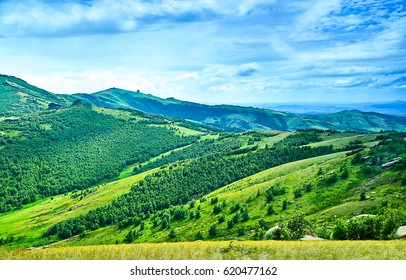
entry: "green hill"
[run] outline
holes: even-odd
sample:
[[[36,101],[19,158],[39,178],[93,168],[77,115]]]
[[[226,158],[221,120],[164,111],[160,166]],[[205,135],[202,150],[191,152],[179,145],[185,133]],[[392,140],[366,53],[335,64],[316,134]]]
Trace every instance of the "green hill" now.
[[[343,111],[337,113],[313,115],[306,122],[313,124],[314,127],[324,128],[328,128],[336,130],[345,131],[373,132],[377,132],[384,130],[405,131],[406,121],[406,117],[390,116],[378,113],[370,112],[363,112],[355,110]]]
[[[406,131],[406,118],[386,115],[369,112],[351,111],[344,111],[332,114],[322,114],[306,116],[298,116],[293,114],[266,109],[225,105],[207,105],[183,101],[172,98],[164,99],[148,94],[114,88],[90,94],[80,94],[66,95],[54,94],[31,85],[20,79],[12,76],[0,75],[0,117],[16,117],[46,109],[54,109],[68,106],[78,100],[95,106],[113,109],[123,108],[142,111],[146,113],[170,117],[176,117],[197,122],[201,125],[205,125],[215,129],[234,132],[238,132],[254,130],[270,130],[293,131],[304,129],[327,129],[343,131],[374,132],[391,130]]]
[[[164,242],[204,240],[257,240],[271,238],[266,232],[273,227],[289,220],[300,212],[304,214],[314,234],[327,239],[333,238],[334,227],[340,219],[346,220],[361,214],[379,215],[392,208],[405,213],[406,207],[404,203],[406,178],[404,174],[404,166],[386,170],[380,168],[380,164],[399,154],[393,153],[387,154],[385,159],[380,157],[386,152],[399,144],[389,144],[385,147],[381,142],[381,146],[375,146],[358,154],[363,157],[370,154],[369,159],[359,161],[357,154],[347,156],[347,152],[340,152],[292,162],[265,170],[232,183],[181,206],[173,206],[158,211],[135,224],[131,222],[123,226],[109,226],[74,237],[57,244],[67,246],[105,244],[128,242],[142,243],[147,242]],[[387,136],[377,135],[372,139],[363,135],[354,135],[358,141],[374,145],[376,137],[379,139]],[[337,147],[344,147],[354,141],[348,140],[347,144],[340,140],[340,136],[336,135],[338,140]],[[403,147],[396,152],[405,157],[406,151]],[[406,222],[404,217],[398,222],[402,224]],[[275,195],[269,194],[272,189]],[[398,143],[404,145],[404,140]]]
[[[0,75],[0,116],[20,116],[29,113],[49,108],[48,107],[52,102],[54,106],[62,105],[63,107],[71,103],[61,95],[57,95],[31,85],[20,79],[12,76]]]
[[[71,98],[77,98],[98,106],[110,108],[129,108],[139,110],[148,113],[182,118],[199,122],[210,126],[228,131],[238,132],[252,130],[273,130],[294,131],[300,129],[328,129],[344,131],[373,132],[384,130],[406,131],[406,118],[373,113],[367,113],[354,110],[350,111],[346,111],[330,114],[324,114],[312,115],[304,117],[288,113],[280,112],[267,109],[262,109],[247,107],[224,105],[216,105],[212,106],[178,100],[173,98],[163,99],[147,94],[123,90],[115,88],[112,88],[107,90],[90,94],[76,94],[68,97]]]
[[[195,136],[183,137],[189,143],[180,148],[172,147],[171,151],[155,148],[157,157],[145,157],[144,162],[134,165],[127,161],[107,183],[102,176],[86,189],[78,189],[48,198],[42,198],[19,209],[0,215],[0,240],[10,246],[24,247],[45,245],[63,239],[55,244],[67,246],[142,242],[191,241],[196,239],[213,240],[255,240],[269,238],[267,230],[278,224],[283,224],[302,212],[315,233],[324,238],[333,238],[333,229],[339,219],[348,219],[359,214],[383,214],[387,211],[397,211],[392,225],[404,224],[406,220],[398,215],[404,215],[406,210],[404,203],[405,165],[402,160],[393,168],[383,170],[380,166],[398,157],[406,158],[404,134],[386,133],[366,134],[310,131],[291,133],[213,133],[196,131]],[[73,109],[69,108],[58,112],[78,110],[82,113],[111,116],[118,121],[133,117],[138,124],[146,121],[138,113],[80,106]],[[174,127],[148,124],[169,131]],[[75,173],[90,176],[89,168],[82,167],[84,172]],[[111,159],[119,159],[121,154],[110,154]],[[366,146],[366,149],[356,153],[349,152]],[[58,173],[61,177],[70,178],[69,174]],[[86,156],[86,152],[82,151],[75,156]],[[182,135],[182,131],[174,129],[175,134]],[[56,164],[58,169],[65,168],[63,164]],[[92,165],[93,159],[84,163]],[[101,157],[102,161],[112,162]],[[81,164],[74,163],[77,169]],[[49,173],[52,179],[54,170]],[[386,238],[393,233],[391,229]],[[10,168],[8,172],[16,172]],[[10,177],[2,181],[10,181]]]
[[[69,98],[77,98],[98,106],[110,108],[129,108],[139,110],[148,113],[182,118],[199,122],[213,127],[230,131],[265,130],[269,129],[282,130],[290,130],[289,124],[295,123],[300,126],[300,121],[295,115],[269,110],[265,110],[254,108],[223,105],[218,105],[212,106],[178,100],[173,98],[163,99],[147,94],[113,88],[107,90],[90,94],[75,94]],[[302,128],[307,127],[304,124]]]
[[[114,178],[126,166],[143,162],[170,150],[188,145],[196,141],[200,132],[196,131],[194,136],[191,132],[195,130],[181,126],[188,124],[183,121],[175,121],[156,117],[136,112],[117,110],[116,111],[79,104],[74,106],[56,110],[46,110],[16,119],[11,122],[7,120],[0,121],[0,131],[5,131],[0,139],[0,207],[0,212],[6,212],[42,198],[56,195],[77,189],[85,189],[103,180]]]

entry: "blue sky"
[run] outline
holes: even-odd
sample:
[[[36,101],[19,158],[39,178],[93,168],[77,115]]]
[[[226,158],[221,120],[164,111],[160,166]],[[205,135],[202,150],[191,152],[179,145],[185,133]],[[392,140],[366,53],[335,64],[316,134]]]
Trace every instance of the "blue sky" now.
[[[0,1],[0,73],[18,76],[33,84],[57,93],[93,92],[112,87],[141,91],[163,97],[169,97],[211,104],[220,103],[240,104],[247,103],[296,102],[349,103],[406,100],[406,2],[402,0],[237,0],[154,0],[148,1],[112,0],[52,1],[36,0]]]

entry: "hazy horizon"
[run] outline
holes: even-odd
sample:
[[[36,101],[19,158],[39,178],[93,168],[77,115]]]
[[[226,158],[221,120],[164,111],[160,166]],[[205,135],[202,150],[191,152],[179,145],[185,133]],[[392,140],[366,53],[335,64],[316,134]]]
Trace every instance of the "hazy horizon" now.
[[[81,92],[91,93],[114,87],[143,92],[163,98],[173,97],[182,100],[202,103],[221,104],[284,103],[309,103],[338,104],[374,102],[380,103],[406,99],[406,5],[396,0],[375,1],[367,0],[312,0],[300,1],[258,0],[221,1],[207,0],[155,0],[147,1],[77,0],[55,1],[48,0],[12,1],[0,1],[0,73],[19,77],[32,84],[53,92],[69,94]]]

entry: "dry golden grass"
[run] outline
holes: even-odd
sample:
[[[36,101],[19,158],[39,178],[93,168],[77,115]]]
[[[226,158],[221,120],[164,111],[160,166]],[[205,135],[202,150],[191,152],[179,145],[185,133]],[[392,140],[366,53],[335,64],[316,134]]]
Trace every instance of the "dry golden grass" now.
[[[45,249],[23,250],[17,250],[9,251],[5,249],[0,249],[0,259],[7,260],[234,260],[258,260],[262,259],[283,260],[406,260],[406,241],[395,240],[397,241],[282,241],[246,241],[198,242],[166,243],[117,245],[107,245],[72,247],[57,247]]]

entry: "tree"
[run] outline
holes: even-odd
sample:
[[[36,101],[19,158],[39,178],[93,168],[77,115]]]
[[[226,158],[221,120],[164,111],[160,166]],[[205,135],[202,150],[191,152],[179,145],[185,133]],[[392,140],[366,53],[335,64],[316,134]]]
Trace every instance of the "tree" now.
[[[204,240],[203,233],[202,235],[201,231],[198,231],[195,236],[195,240]]]
[[[360,194],[360,201],[365,201],[366,199],[366,195],[365,191],[362,191]]]
[[[272,204],[268,206],[267,210],[267,214],[270,215],[274,214],[275,212],[273,205]]]
[[[283,211],[287,209],[288,203],[288,201],[286,200],[284,200],[282,205],[282,209]]]
[[[300,188],[298,188],[294,190],[294,195],[295,199],[296,199],[302,196],[302,193]]]
[[[245,208],[243,212],[242,210],[241,218],[243,222],[248,221],[250,218],[249,213],[247,208]]]
[[[303,237],[305,233],[305,230],[308,224],[308,222],[305,217],[305,213],[297,213],[288,221],[287,228],[290,230],[292,239],[299,239]]]
[[[211,237],[215,237],[217,234],[217,227],[214,223],[213,226],[212,224],[209,230],[209,234]]]
[[[174,229],[171,229],[171,230],[168,237],[171,239],[173,239],[177,237],[177,235]]]
[[[265,230],[269,227],[268,226],[266,222],[264,221],[266,220],[260,219],[258,222],[259,227]]]
[[[223,208],[221,204],[215,204],[213,208],[213,213],[216,214],[220,213],[221,212]]]
[[[268,203],[273,201],[274,200],[274,196],[272,190],[270,190],[268,189],[265,195],[266,197],[266,202]]]
[[[220,224],[224,222],[225,220],[225,219],[224,215],[219,215],[218,218],[218,223]]]

